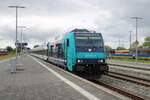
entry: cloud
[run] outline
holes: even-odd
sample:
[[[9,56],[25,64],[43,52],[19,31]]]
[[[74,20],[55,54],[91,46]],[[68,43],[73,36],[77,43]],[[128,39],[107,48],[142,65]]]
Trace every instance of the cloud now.
[[[97,27],[97,30],[101,30],[103,33],[105,40],[109,42],[110,44],[110,38],[111,40],[111,44],[114,48],[115,47],[119,45],[115,42],[112,41],[118,41],[119,39],[126,42],[122,43],[126,46],[124,47],[129,47],[129,30],[133,30],[132,37],[133,40],[131,41],[135,41],[135,20],[130,19],[130,17],[134,16],[143,17],[144,19],[138,21],[138,33],[139,41],[142,42],[144,37],[146,36],[150,36],[150,28],[149,30],[150,23],[148,19],[149,16],[150,18],[150,13],[147,13],[148,8],[149,10],[150,1],[146,0],[114,0],[109,0],[109,2],[103,1],[105,0],[102,0],[98,1],[94,1],[96,2],[89,1],[89,5],[90,4],[94,6],[98,8],[96,9],[103,9],[105,13],[101,12],[98,12],[97,18],[95,19],[95,23]]]
[[[24,9],[19,9],[19,25],[23,25],[27,27],[24,31],[25,33],[25,39],[28,41],[34,40],[39,41],[46,41],[50,40],[56,36],[57,35],[62,34],[75,28],[86,28],[90,30],[95,30],[102,33],[104,37],[106,45],[110,45],[114,47],[113,48],[117,47],[119,43],[118,44],[119,39],[125,47],[129,47],[129,30],[133,30],[132,35],[132,41],[136,40],[135,39],[135,20],[129,18],[133,16],[143,17],[144,19],[139,21],[138,36],[141,43],[143,42],[145,36],[149,36],[150,34],[150,28],[149,30],[150,22],[149,20],[150,14],[148,11],[150,8],[150,1],[148,0],[42,0],[44,1],[38,0],[0,0],[1,1],[0,6],[0,13],[1,11],[0,17],[2,21],[1,20],[0,27],[0,39],[2,38],[5,40],[11,39],[14,40],[15,36],[14,37],[15,31],[15,10],[13,9],[8,8],[9,5],[22,5],[27,7]]]

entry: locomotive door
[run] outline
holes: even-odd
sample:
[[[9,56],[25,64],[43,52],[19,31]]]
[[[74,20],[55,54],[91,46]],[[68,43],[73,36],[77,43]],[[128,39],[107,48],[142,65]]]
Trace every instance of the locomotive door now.
[[[69,39],[66,39],[66,64],[68,67],[69,55]]]

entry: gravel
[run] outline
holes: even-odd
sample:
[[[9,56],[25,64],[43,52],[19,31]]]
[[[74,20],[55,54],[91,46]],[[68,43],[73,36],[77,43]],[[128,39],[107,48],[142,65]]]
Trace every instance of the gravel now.
[[[118,79],[107,76],[103,76],[99,79],[97,79],[101,82],[103,82],[107,84],[115,86],[120,87],[123,89],[133,92],[137,94],[139,94],[150,98],[150,87],[146,87],[133,83]]]

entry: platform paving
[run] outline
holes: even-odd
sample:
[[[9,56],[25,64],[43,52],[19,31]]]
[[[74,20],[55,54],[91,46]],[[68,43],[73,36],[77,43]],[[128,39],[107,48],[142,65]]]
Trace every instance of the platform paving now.
[[[61,80],[60,79],[37,62],[30,56],[26,55],[27,56],[24,56],[22,60],[23,70],[20,70],[15,73],[11,73],[10,70],[10,61],[8,60],[0,63],[0,100],[88,100],[88,98],[83,95],[67,84]],[[86,89],[85,90],[97,97],[101,100],[120,100],[120,98],[116,97],[113,95],[97,89],[85,83],[82,83],[82,84]],[[76,85],[75,81],[76,79],[70,76],[67,76],[73,81]],[[80,85],[81,85],[81,81],[77,80],[77,84]],[[67,77],[66,73],[63,77]]]

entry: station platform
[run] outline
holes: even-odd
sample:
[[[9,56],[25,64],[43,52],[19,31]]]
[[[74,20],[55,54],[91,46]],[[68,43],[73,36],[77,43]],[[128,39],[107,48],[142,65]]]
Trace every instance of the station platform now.
[[[19,70],[18,69],[16,73],[11,73],[10,70],[10,65],[9,60],[1,61],[0,64],[0,99],[3,100],[128,100],[129,98],[123,96],[113,91],[107,89],[103,87],[95,85],[95,86],[91,83],[86,81],[86,80],[74,75],[71,75],[71,73],[60,70],[55,66],[36,58],[29,55],[25,55],[22,60],[21,62],[23,66],[23,70]]]
[[[141,69],[150,70],[150,63],[134,62],[125,61],[113,60],[107,60],[108,64],[113,65],[126,66],[132,67],[135,68],[133,67]]]

